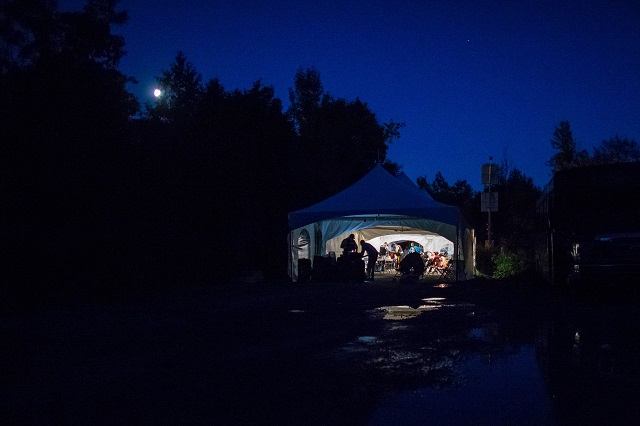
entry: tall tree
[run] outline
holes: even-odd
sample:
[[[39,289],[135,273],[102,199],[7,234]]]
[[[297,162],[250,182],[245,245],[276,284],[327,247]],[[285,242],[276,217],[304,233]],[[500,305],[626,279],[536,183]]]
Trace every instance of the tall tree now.
[[[539,231],[538,218],[535,213],[536,202],[542,192],[534,184],[532,179],[528,177],[516,168],[512,168],[505,182],[499,189],[501,194],[499,211],[496,215],[496,230],[504,246],[514,249],[526,249],[532,256],[536,235]]]
[[[203,94],[202,76],[198,72],[195,67],[187,58],[183,51],[178,51],[173,63],[168,70],[163,70],[160,77],[156,79],[161,90],[161,94],[156,103],[155,107],[147,106],[148,113],[153,118],[168,122],[183,130],[188,129],[193,122],[200,99]]]
[[[416,182],[418,187],[430,194],[433,199],[440,202],[461,207],[463,211],[469,207],[469,204],[473,202],[474,192],[470,184],[465,180],[458,180],[452,186],[447,182],[442,173],[438,170],[432,183],[427,182],[426,177],[422,176],[418,178]]]
[[[74,275],[86,273],[91,268],[98,275],[102,265],[118,263],[110,251],[115,238],[125,232],[116,228],[120,218],[127,216],[126,201],[131,157],[125,140],[130,115],[138,107],[135,99],[126,89],[127,77],[118,70],[118,64],[124,53],[124,40],[111,32],[113,26],[126,22],[126,13],[115,11],[116,1],[89,1],[82,11],[60,13],[52,1],[6,1],[2,5],[2,74],[0,78],[0,126],[3,130],[2,181],[10,183],[2,188],[13,229],[22,229],[13,243],[24,251],[15,253],[19,260],[12,263],[17,280],[28,280],[34,270],[28,262],[42,262],[38,269],[47,271],[47,277],[31,277],[32,282],[72,282]],[[30,271],[21,274],[20,267]]]
[[[294,81],[294,88],[290,90],[291,105],[288,112],[296,128],[297,137],[293,147],[293,157],[296,164],[293,171],[293,180],[300,182],[299,192],[293,196],[297,203],[294,207],[301,207],[326,197],[349,185],[367,172],[378,162],[383,163],[386,159],[388,145],[399,136],[403,123],[390,122],[381,124],[367,104],[359,99],[349,101],[339,98],[335,99],[329,94],[324,92],[319,73],[314,69],[303,70],[299,68]]]
[[[151,212],[161,227],[171,226],[181,238],[167,241],[160,228],[155,237],[167,258],[175,259],[173,264],[209,277],[215,272],[210,261],[229,245],[244,241],[261,248],[270,246],[272,256],[257,257],[249,263],[241,255],[226,259],[226,267],[236,271],[252,267],[272,272],[275,265],[286,265],[286,244],[280,237],[286,233],[286,214],[288,210],[289,152],[292,136],[292,128],[283,111],[281,101],[275,97],[275,89],[257,80],[249,89],[226,91],[216,78],[203,85],[195,67],[179,52],[173,64],[158,80],[165,93],[154,107],[149,106],[144,122],[149,143],[144,144],[153,161],[147,173],[149,186],[158,188],[154,203],[163,203]],[[163,149],[158,149],[157,139],[164,140]],[[161,187],[156,186],[161,177]]]
[[[55,2],[51,0],[8,0],[0,3],[0,77],[5,76],[9,72],[35,65],[43,49],[51,50],[45,46],[60,37],[56,36],[60,30],[56,23],[56,9]]]
[[[443,200],[448,198],[449,190],[449,185],[442,173],[438,171],[435,176],[433,181],[430,183],[427,181],[425,176],[418,177],[417,182],[418,187],[424,190],[429,193],[432,197],[438,201],[444,202]]]
[[[314,68],[303,69],[301,66],[296,72],[294,79],[294,87],[289,89],[289,97],[290,105],[286,113],[292,121],[298,133],[305,132],[309,127],[314,119],[322,100],[324,93],[325,95],[319,72]]]
[[[59,60],[63,58],[67,61],[67,65],[88,62],[99,64],[102,68],[116,69],[124,53],[124,37],[111,33],[112,26],[125,24],[128,19],[127,11],[116,11],[118,0],[87,0],[82,12],[58,12],[56,2],[51,0],[6,0],[0,8],[0,67],[5,73],[9,70],[31,68],[54,59]]]
[[[586,163],[589,157],[586,150],[577,151],[577,146],[575,141],[568,121],[561,121],[555,129],[551,143],[552,147],[557,151],[547,163],[552,169],[554,173],[561,170],[577,167]]]

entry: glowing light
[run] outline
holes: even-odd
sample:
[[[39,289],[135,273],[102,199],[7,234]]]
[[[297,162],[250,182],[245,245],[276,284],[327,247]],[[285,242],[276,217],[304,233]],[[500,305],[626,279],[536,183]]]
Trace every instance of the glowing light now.
[[[162,92],[159,88],[155,88],[153,93],[156,98],[160,97],[162,93]]]

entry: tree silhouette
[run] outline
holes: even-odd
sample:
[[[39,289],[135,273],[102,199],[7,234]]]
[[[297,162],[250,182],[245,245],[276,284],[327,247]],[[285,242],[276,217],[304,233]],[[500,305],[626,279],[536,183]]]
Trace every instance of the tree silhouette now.
[[[554,173],[561,170],[577,167],[586,163],[589,157],[586,150],[577,151],[577,146],[575,141],[568,121],[561,121],[555,129],[551,143],[552,147],[557,151],[547,163],[552,169]]]
[[[147,104],[147,112],[152,118],[173,124],[177,128],[186,132],[193,124],[199,105],[200,99],[203,93],[202,77],[197,71],[192,63],[188,61],[186,56],[183,52],[179,51],[169,69],[162,71],[161,76],[157,80],[161,93],[154,108]]]
[[[591,161],[592,164],[608,164],[615,163],[636,162],[640,161],[640,148],[635,140],[630,140],[626,138],[621,138],[617,135],[607,140],[603,140],[599,147],[595,147]]]
[[[296,72],[294,79],[294,87],[289,89],[289,95],[290,105],[287,111],[287,115],[294,124],[296,131],[301,135],[311,127],[320,106],[324,94],[325,95],[319,72],[314,68],[303,69],[301,66]]]
[[[292,180],[300,183],[298,191],[293,194],[297,208],[316,202],[333,194],[357,180],[367,172],[378,162],[383,163],[386,159],[388,145],[399,136],[403,123],[390,122],[381,124],[365,102],[358,99],[351,101],[333,97],[324,91],[319,74],[315,69],[299,69],[294,80],[294,88],[290,89],[291,105],[288,112],[295,125],[297,135],[293,148],[294,166]]]
[[[115,1],[89,1],[81,12],[58,13],[53,2],[38,1],[22,2],[11,1],[3,4],[2,47],[2,73],[0,77],[0,126],[4,132],[2,163],[3,197],[6,203],[7,222],[14,231],[4,242],[10,246],[7,271],[16,286],[39,293],[48,285],[57,288],[79,284],[82,276],[93,275],[92,285],[99,281],[119,281],[122,277],[117,269],[126,244],[120,237],[128,234],[119,220],[127,216],[128,183],[133,160],[127,142],[129,117],[138,108],[135,99],[125,88],[128,78],[116,69],[124,52],[123,38],[111,34],[112,26],[126,21],[126,13],[115,11]]]
[[[223,250],[228,254],[225,259],[226,267],[236,271],[257,269],[274,274],[285,274],[286,244],[282,235],[286,235],[286,220],[289,204],[289,155],[292,137],[292,126],[283,112],[281,101],[275,97],[274,88],[257,81],[248,89],[227,92],[216,78],[202,85],[200,74],[180,51],[171,65],[157,80],[165,92],[154,105],[148,105],[148,114],[144,117],[142,135],[145,157],[151,159],[146,174],[148,185],[156,194],[148,199],[148,213],[159,226],[153,237],[164,258],[171,259],[172,276],[186,271],[198,271],[194,279],[214,279],[216,269],[211,261]],[[270,256],[254,256],[249,263],[238,250],[241,244],[250,247],[245,255],[270,247]],[[176,235],[173,239],[164,238],[161,227],[170,226]]]

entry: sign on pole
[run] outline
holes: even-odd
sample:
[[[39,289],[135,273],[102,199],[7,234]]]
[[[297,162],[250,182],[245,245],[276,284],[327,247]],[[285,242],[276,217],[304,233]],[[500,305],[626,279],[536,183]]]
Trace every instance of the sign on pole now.
[[[481,212],[498,212],[498,193],[494,192],[481,192]]]
[[[482,170],[481,177],[483,185],[489,185],[490,181],[497,182],[497,175],[499,171],[499,167],[495,164],[490,163],[488,164],[482,164]]]

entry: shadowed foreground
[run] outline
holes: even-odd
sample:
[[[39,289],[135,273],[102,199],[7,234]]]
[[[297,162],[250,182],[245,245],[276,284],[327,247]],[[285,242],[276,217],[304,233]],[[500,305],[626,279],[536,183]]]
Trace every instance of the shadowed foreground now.
[[[637,407],[638,349],[637,312],[633,307],[562,302],[522,287],[479,282],[441,284],[431,281],[399,285],[388,278],[362,284],[237,284],[216,288],[187,288],[154,295],[102,302],[71,302],[55,308],[4,315],[1,328],[3,377],[0,409],[11,424],[344,424],[412,424],[426,421],[431,424],[581,424],[598,420],[629,424],[640,415]]]

